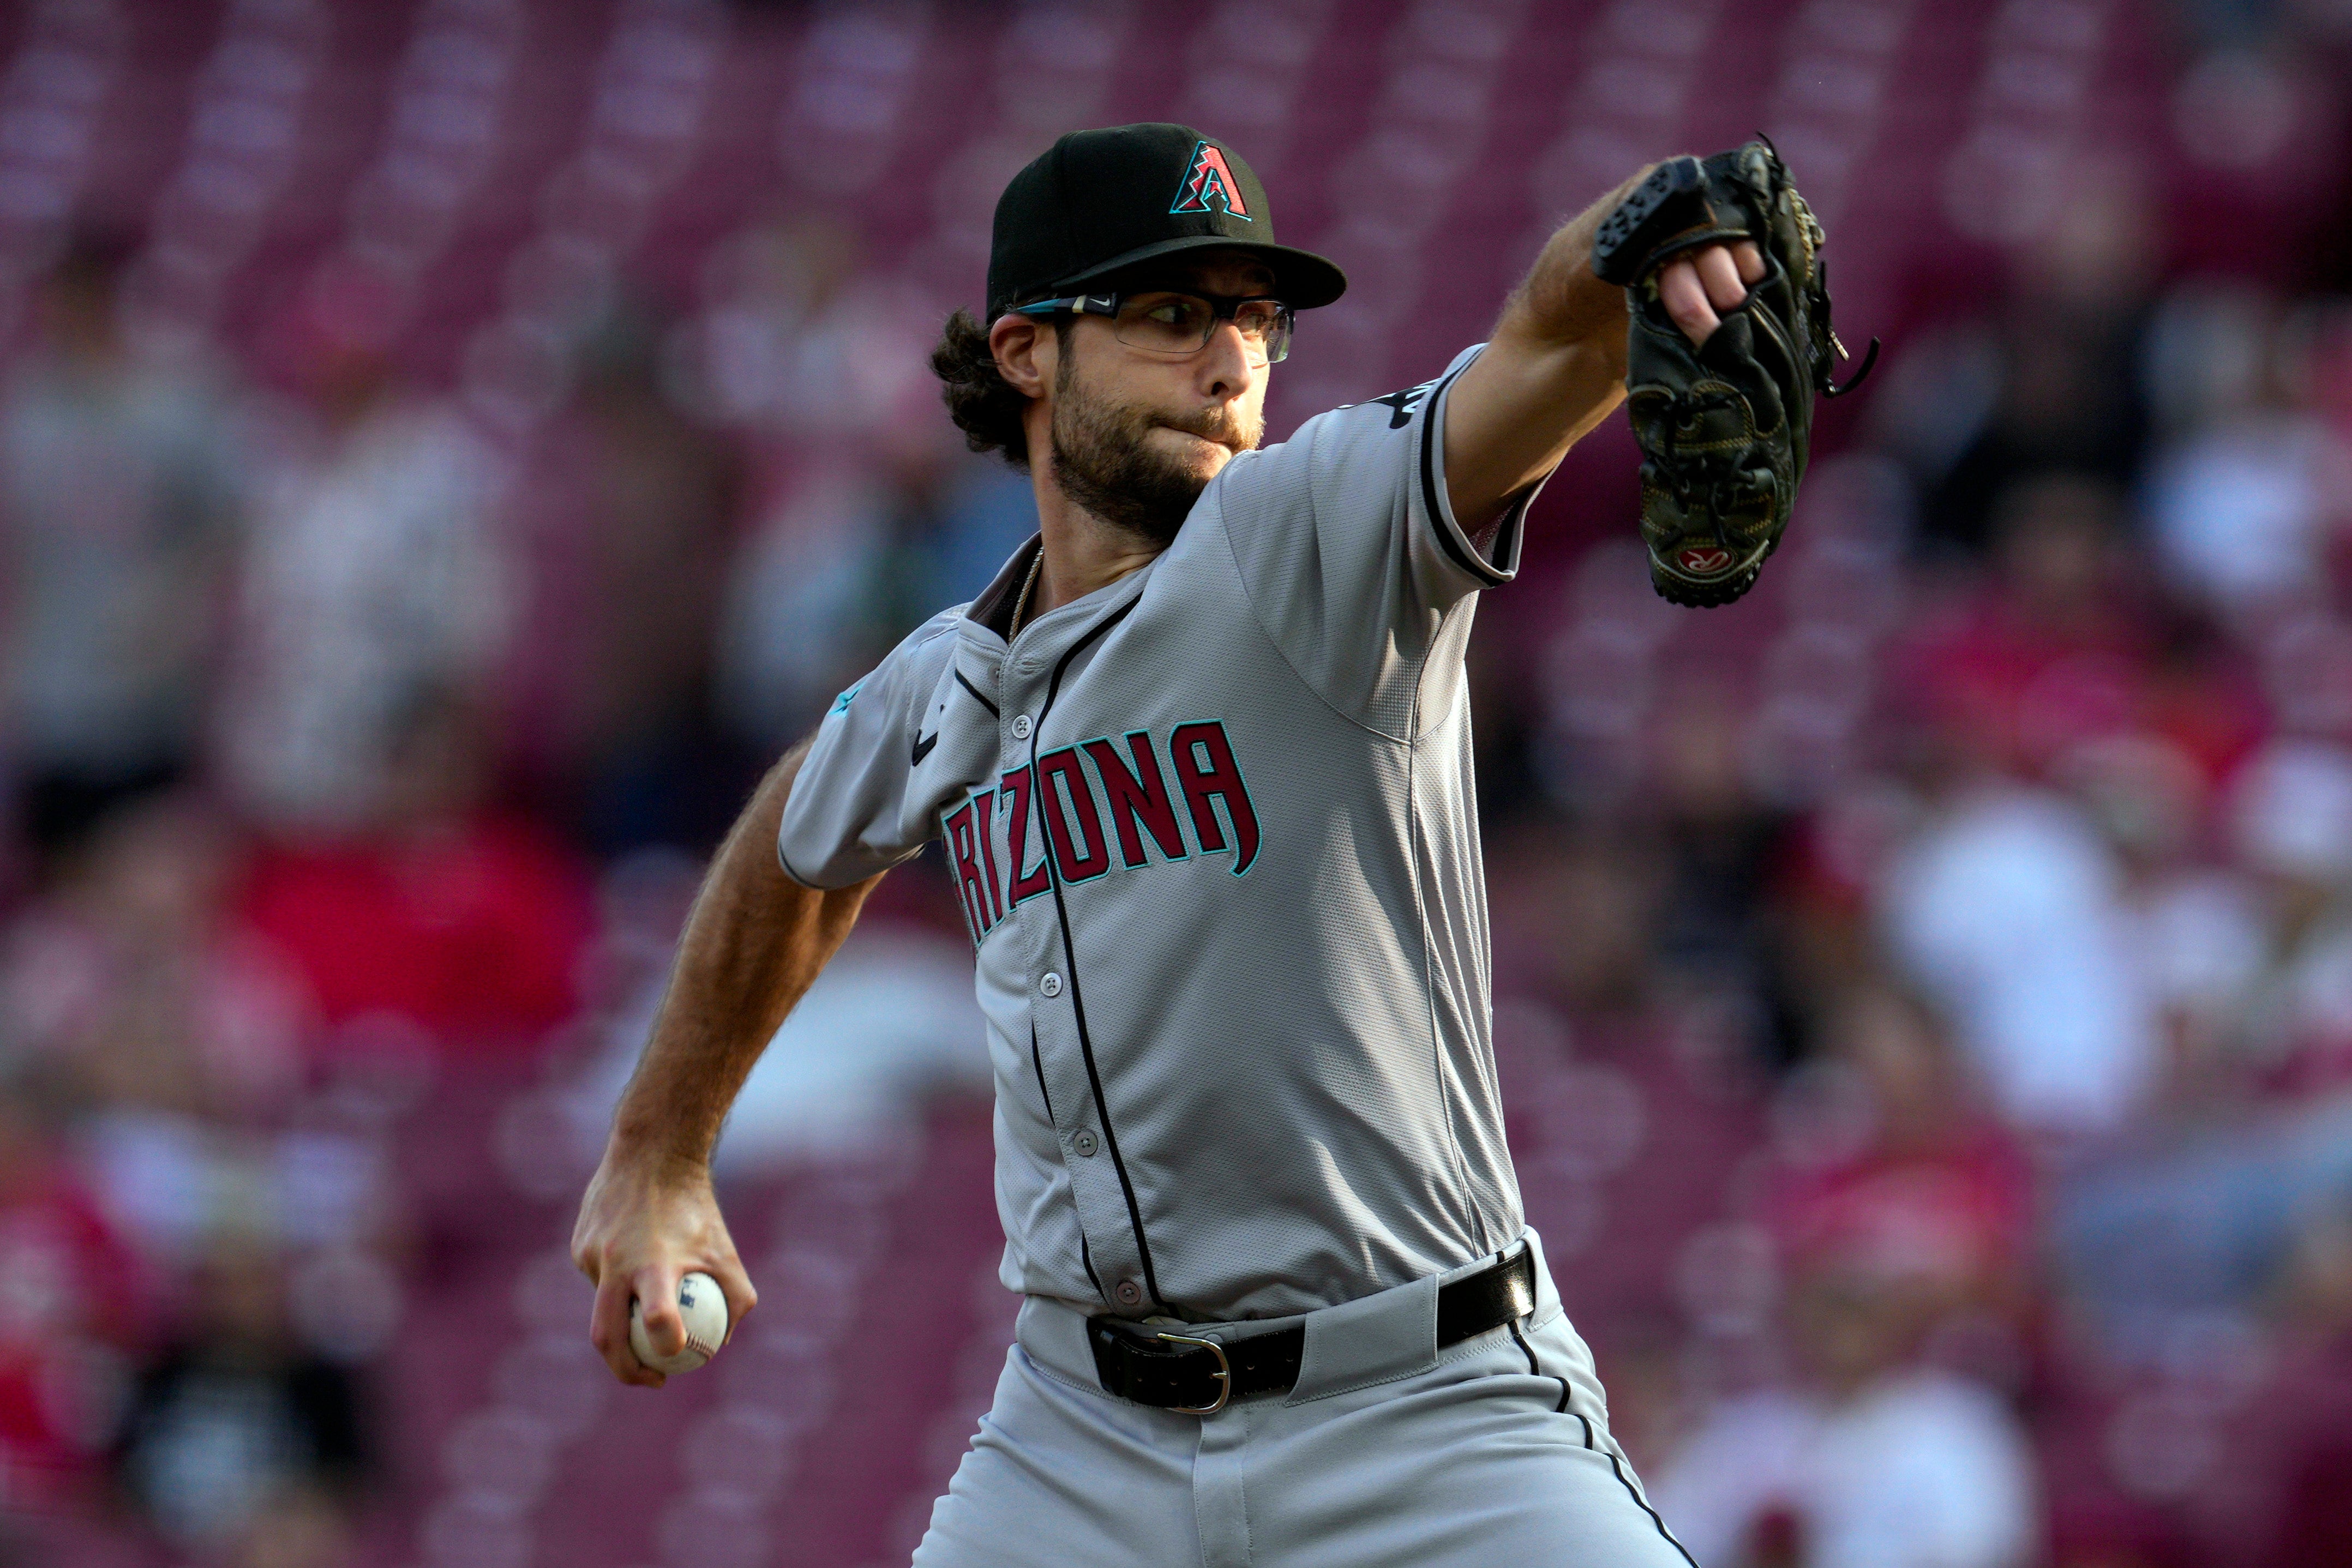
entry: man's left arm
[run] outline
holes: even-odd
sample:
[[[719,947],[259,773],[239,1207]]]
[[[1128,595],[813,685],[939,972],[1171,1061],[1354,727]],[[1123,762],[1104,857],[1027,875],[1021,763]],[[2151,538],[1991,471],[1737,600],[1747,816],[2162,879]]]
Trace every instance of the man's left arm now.
[[[1446,393],[1444,430],[1447,500],[1462,529],[1474,537],[1495,521],[1512,499],[1549,475],[1573,444],[1613,411],[1624,395],[1629,327],[1625,290],[1596,277],[1591,266],[1594,235],[1601,224],[1648,172],[1645,168],[1557,231],[1508,301],[1486,349]],[[1658,271],[1657,288],[1669,314],[1695,343],[1703,341],[1764,271],[1761,256],[1751,242],[1732,246],[1707,245],[1677,256]]]

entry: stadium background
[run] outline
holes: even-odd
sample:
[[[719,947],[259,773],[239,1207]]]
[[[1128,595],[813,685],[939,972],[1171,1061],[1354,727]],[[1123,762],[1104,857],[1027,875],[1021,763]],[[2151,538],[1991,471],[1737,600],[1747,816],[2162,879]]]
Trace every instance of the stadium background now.
[[[683,0],[41,0],[0,8],[0,1562],[475,1568],[900,1563],[985,1401],[1006,1335],[966,939],[934,865],[902,870],[757,1077],[721,1153],[725,1197],[764,1305],[719,1365],[656,1395],[614,1387],[593,1361],[563,1239],[699,863],[761,767],[921,613],[970,594],[1033,524],[1024,482],[954,444],[922,361],[943,313],[977,299],[993,198],[1011,171],[1071,126],[1171,117],[1231,138],[1265,178],[1286,239],[1333,254],[1353,279],[1273,378],[1272,427],[1424,379],[1480,332],[1549,226],[1648,158],[1771,132],[1826,221],[1843,335],[1888,340],[1876,384],[1830,412],[1791,541],[1748,602],[1699,615],[1653,600],[1631,537],[1633,448],[1612,423],[1548,487],[1521,581],[1487,597],[1475,655],[1503,1067],[1528,1205],[1612,1390],[1617,1430],[1707,1563],[2132,1567],[2352,1562],[2352,485],[2345,104],[2352,15],[2339,0],[1899,0],[751,5]]]

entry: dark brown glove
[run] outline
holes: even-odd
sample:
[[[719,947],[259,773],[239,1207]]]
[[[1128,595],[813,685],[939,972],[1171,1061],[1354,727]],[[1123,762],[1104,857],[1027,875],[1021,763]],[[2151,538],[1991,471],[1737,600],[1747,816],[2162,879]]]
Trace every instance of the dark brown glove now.
[[[1627,382],[1629,418],[1643,454],[1641,528],[1657,593],[1677,604],[1708,608],[1730,602],[1748,591],[1788,526],[1807,459],[1815,394],[1841,396],[1867,376],[1879,350],[1874,338],[1856,375],[1843,386],[1833,383],[1831,366],[1845,353],[1832,329],[1821,227],[1769,142],[1759,140],[1703,161],[1685,156],[1660,165],[1601,224],[1592,263],[1598,277],[1628,288],[1631,321]],[[1661,303],[1656,277],[1663,263],[1698,246],[1756,242],[1767,270],[1702,344],[1695,345]]]

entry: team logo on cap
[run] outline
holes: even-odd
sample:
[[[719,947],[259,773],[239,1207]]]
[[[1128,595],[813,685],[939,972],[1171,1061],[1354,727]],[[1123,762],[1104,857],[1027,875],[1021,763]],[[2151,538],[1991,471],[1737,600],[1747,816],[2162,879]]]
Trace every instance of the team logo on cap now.
[[[1197,145],[1170,214],[1211,212],[1213,200],[1229,214],[1254,222],[1222,150],[1203,139]]]

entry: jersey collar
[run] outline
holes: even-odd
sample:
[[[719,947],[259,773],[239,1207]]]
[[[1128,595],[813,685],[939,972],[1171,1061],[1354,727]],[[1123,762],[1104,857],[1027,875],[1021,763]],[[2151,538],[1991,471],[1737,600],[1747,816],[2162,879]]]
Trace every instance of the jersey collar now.
[[[983,591],[971,603],[966,612],[967,619],[992,630],[1001,640],[1010,641],[1012,620],[1021,589],[1034,559],[1042,549],[1042,531],[1021,546]]]
[[[1009,648],[1012,617],[1033,559],[1042,550],[1042,531],[1020,547],[982,592],[964,612],[964,620],[971,627],[984,628]],[[1040,625],[1084,623],[1095,614],[1139,594],[1157,568],[1173,551],[1173,545],[1134,570],[1085,595],[1041,615],[1034,613],[1021,630],[1024,637]]]

